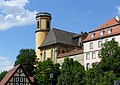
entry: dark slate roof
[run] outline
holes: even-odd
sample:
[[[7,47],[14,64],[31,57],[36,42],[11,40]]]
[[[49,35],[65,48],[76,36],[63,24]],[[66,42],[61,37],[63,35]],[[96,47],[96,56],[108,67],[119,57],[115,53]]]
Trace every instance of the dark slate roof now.
[[[73,36],[78,35],[75,33],[73,33],[65,31],[58,29],[54,28],[50,30],[45,38],[45,39],[41,45],[40,47],[39,45],[39,48],[51,45],[59,43],[60,44],[70,45],[74,46],[78,46],[78,43],[72,40]]]

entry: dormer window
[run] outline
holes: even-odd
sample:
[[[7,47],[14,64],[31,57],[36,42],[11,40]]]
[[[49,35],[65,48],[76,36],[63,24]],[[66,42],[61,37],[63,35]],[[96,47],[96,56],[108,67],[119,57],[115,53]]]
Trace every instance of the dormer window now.
[[[91,38],[94,38],[94,33],[92,33],[91,36]]]
[[[108,34],[111,34],[112,32],[112,28],[108,28]]]
[[[101,37],[104,33],[104,30],[101,30],[100,33]]]

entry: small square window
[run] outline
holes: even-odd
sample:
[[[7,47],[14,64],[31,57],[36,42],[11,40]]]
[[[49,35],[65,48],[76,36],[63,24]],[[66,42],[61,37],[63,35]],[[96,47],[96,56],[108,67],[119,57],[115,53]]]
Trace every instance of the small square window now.
[[[102,41],[98,41],[98,47],[99,49],[102,45]]]
[[[91,42],[90,45],[90,49],[93,49],[93,42]]]
[[[104,33],[104,30],[101,30],[100,33],[101,37]]]
[[[86,53],[86,60],[89,60],[90,58],[89,53]]]
[[[95,59],[96,57],[96,56],[95,52],[92,52],[92,59]]]
[[[105,39],[105,43],[108,42],[108,39]]]

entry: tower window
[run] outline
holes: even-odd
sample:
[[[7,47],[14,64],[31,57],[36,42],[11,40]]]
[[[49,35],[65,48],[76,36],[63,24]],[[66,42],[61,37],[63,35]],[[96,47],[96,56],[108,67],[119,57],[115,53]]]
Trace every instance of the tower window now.
[[[50,28],[50,21],[47,21],[47,28]]]
[[[39,21],[37,21],[37,28],[39,28]]]

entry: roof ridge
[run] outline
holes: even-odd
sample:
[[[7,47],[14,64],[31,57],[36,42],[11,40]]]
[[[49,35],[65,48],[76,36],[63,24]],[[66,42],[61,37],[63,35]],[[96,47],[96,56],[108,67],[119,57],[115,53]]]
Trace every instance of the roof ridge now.
[[[52,28],[52,29],[61,31],[74,34],[78,34],[79,33],[75,33],[63,30],[62,29]]]

